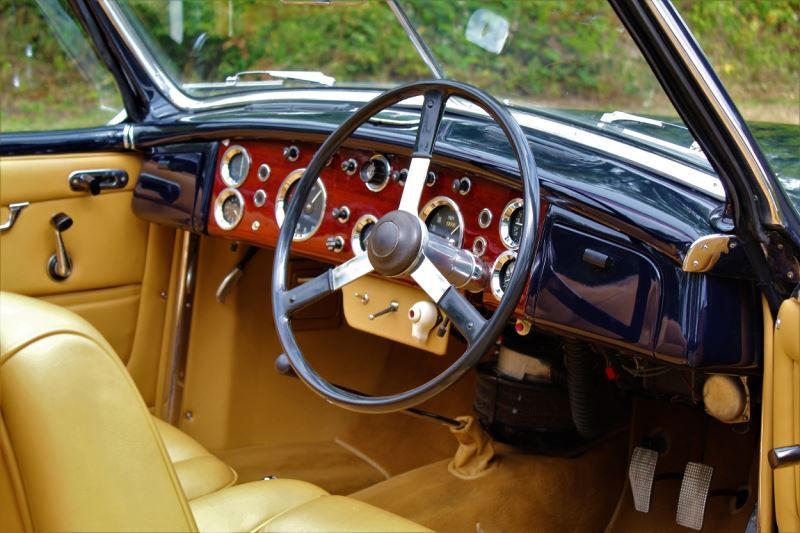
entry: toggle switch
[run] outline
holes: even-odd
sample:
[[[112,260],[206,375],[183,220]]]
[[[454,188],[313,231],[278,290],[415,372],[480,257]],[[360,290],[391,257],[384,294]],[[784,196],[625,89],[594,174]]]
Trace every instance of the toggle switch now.
[[[391,301],[389,305],[384,309],[372,314],[368,315],[368,320],[374,320],[374,319],[387,314],[392,313],[397,311],[399,307],[399,303],[396,301]]]

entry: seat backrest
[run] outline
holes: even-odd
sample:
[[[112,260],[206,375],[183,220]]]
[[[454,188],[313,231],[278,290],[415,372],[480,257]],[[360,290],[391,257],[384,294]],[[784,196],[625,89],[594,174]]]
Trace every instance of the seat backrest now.
[[[0,519],[0,527],[22,526],[26,529],[55,531],[196,531],[194,520],[164,446],[159,438],[148,411],[134,384],[113,350],[92,326],[69,311],[34,299],[0,291],[0,449],[3,459],[0,466],[0,497],[13,492],[18,517]],[[0,509],[0,514],[6,514],[6,502]]]

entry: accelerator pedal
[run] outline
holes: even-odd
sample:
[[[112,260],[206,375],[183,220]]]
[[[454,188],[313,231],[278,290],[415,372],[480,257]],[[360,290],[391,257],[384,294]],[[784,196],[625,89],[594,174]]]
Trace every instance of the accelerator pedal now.
[[[628,472],[630,482],[636,511],[645,513],[649,512],[652,489],[656,465],[658,458],[658,453],[654,450],[638,446],[634,450],[631,459]]]
[[[705,509],[709,492],[713,471],[712,467],[701,463],[689,462],[686,467],[681,485],[676,518],[676,523],[682,526],[696,530],[700,530],[703,524]]]

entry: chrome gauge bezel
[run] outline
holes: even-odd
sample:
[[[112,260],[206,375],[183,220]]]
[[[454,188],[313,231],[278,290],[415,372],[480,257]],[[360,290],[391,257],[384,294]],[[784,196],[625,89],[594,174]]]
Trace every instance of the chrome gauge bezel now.
[[[502,299],[504,292],[501,286],[501,282],[500,278],[503,267],[511,260],[516,261],[517,257],[517,253],[512,250],[507,250],[499,255],[496,259],[492,267],[492,271],[491,275],[490,284],[491,293],[498,302]]]
[[[241,221],[243,217],[245,209],[245,203],[241,192],[236,189],[229,187],[221,191],[216,198],[214,204],[214,218],[219,228],[225,231],[229,231],[235,228]],[[235,221],[229,222],[224,218],[223,211],[224,202],[231,196],[234,196],[238,198],[241,208],[238,216]]]
[[[446,196],[437,196],[429,201],[421,210],[419,214],[419,217],[424,223],[427,229],[427,219],[436,208],[446,205],[451,207],[458,217],[459,227],[461,228],[460,237],[456,245],[459,249],[462,246],[465,232],[464,219],[461,210],[455,201]]]
[[[511,216],[517,209],[521,209],[524,205],[523,199],[519,198],[515,198],[506,205],[502,212],[499,224],[499,235],[504,246],[510,250],[515,250],[519,248],[519,243],[514,243],[513,239],[510,237],[509,230]]]
[[[383,190],[388,184],[391,179],[392,171],[392,167],[390,161],[384,156],[380,154],[375,154],[369,158],[369,161],[383,161],[386,165],[387,172],[386,177],[382,182],[377,184],[369,183],[365,182],[365,186],[372,192],[379,192]],[[362,165],[360,172],[364,172],[365,165]]]
[[[275,204],[275,217],[279,228],[281,227],[286,215],[285,210],[286,206],[286,196],[291,186],[302,177],[306,169],[301,168],[293,171],[286,176],[279,187],[276,197]],[[316,233],[322,224],[327,207],[327,191],[321,179],[317,178],[316,182],[319,186],[322,192],[323,200],[323,215],[309,232],[302,234],[294,233],[293,242],[301,242],[309,239]]]
[[[227,148],[222,157],[220,164],[220,175],[224,184],[229,187],[237,188],[243,184],[249,173],[252,162],[251,157],[247,150],[241,145],[234,145]],[[230,169],[230,162],[237,154],[242,154],[244,161],[244,168],[243,177],[238,181],[231,176]]]
[[[366,214],[358,218],[354,225],[350,238],[351,248],[354,254],[355,255],[359,255],[367,251],[361,247],[361,242],[360,237],[363,230],[369,223],[375,224],[379,220],[374,215]]]

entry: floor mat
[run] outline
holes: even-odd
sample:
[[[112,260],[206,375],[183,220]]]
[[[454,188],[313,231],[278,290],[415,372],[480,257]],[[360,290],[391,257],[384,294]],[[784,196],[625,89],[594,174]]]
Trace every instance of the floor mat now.
[[[395,513],[440,532],[545,531],[598,531],[610,520],[619,492],[623,487],[626,469],[627,435],[619,433],[575,458],[548,457],[523,453],[497,443],[499,465],[489,473],[479,479],[465,480],[454,477],[447,469],[448,459],[415,469],[353,494],[353,497]]]
[[[348,494],[385,480],[388,476],[380,467],[346,443],[334,442],[322,442],[285,445],[254,446],[216,452],[218,457],[233,467],[239,475],[239,484],[262,479],[266,476],[274,476],[284,479],[297,479],[315,484],[333,494]]]

